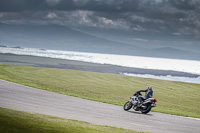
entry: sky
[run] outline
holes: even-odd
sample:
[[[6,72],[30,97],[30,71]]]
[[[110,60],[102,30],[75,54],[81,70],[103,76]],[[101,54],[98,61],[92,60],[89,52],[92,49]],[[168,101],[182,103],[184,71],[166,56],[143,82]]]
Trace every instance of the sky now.
[[[158,41],[161,35],[165,36],[169,38],[175,38],[174,43],[178,42],[182,43],[188,47],[194,47],[200,48],[200,0],[0,0],[0,22],[8,24],[24,24],[41,25],[52,24],[75,28],[75,29],[82,28],[95,28],[103,30],[115,30],[120,31],[123,33],[139,33],[144,36],[130,37],[125,38],[129,41],[132,40],[140,42],[148,42],[150,39],[152,43]],[[152,34],[159,37],[150,38],[146,36],[151,36]]]

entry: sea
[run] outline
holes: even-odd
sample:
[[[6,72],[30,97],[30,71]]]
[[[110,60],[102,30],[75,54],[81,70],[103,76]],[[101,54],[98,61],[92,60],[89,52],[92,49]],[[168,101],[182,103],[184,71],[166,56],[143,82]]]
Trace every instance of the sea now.
[[[200,75],[200,61],[194,60],[171,59],[165,58],[144,57],[138,56],[121,55],[107,54],[96,53],[80,52],[73,51],[55,50],[44,49],[32,48],[10,47],[5,46],[7,47],[0,47],[0,53],[6,54],[7,53],[19,55],[26,55],[44,57],[63,59],[73,60],[87,62],[103,64],[108,64],[120,66],[139,68],[145,69],[164,70],[169,70],[174,71],[183,72]],[[168,80],[186,82],[192,83],[196,83],[200,84],[200,76],[196,77],[181,77],[169,75],[163,76],[152,75],[146,74],[123,73],[122,73],[123,75],[141,77],[146,78],[150,78]]]

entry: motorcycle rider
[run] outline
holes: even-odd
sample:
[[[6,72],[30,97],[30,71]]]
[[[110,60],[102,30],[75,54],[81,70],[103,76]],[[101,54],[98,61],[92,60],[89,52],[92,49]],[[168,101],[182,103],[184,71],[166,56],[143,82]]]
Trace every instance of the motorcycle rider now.
[[[138,104],[139,106],[142,102],[143,103],[144,100],[150,98],[152,98],[153,94],[153,90],[152,86],[149,86],[146,90],[142,90],[135,92],[138,93],[139,97],[138,95]],[[139,92],[145,92],[145,96],[141,96],[143,95]]]

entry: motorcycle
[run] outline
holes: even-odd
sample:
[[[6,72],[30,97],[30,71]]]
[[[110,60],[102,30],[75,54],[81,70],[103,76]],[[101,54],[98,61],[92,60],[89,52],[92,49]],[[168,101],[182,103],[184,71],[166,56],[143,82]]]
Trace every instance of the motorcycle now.
[[[143,95],[139,92],[139,93],[137,92],[135,93],[131,96],[129,101],[125,103],[123,107],[125,111],[127,111],[131,109],[133,107],[134,110],[136,111],[140,111],[144,114],[146,114],[150,112],[152,107],[156,107],[156,102],[158,101],[154,98],[150,98],[146,99],[140,104],[138,102],[138,97]]]

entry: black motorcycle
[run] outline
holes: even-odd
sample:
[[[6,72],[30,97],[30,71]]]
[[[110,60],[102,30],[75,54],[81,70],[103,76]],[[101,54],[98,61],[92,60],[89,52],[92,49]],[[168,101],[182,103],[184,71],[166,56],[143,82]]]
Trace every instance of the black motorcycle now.
[[[150,112],[152,107],[156,107],[156,102],[158,101],[154,98],[150,98],[146,99],[140,104],[138,102],[138,97],[143,95],[139,92],[139,93],[137,92],[131,96],[129,101],[125,103],[123,108],[124,108],[125,111],[127,111],[131,109],[133,107],[134,110],[136,111],[140,111],[144,114],[146,114]]]

